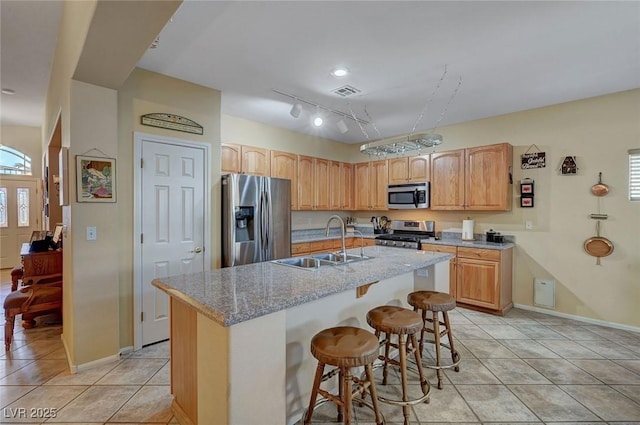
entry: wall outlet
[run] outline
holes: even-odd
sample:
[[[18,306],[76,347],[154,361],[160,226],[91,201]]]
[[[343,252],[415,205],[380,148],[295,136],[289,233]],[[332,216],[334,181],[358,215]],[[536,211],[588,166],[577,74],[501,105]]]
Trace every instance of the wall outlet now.
[[[89,241],[93,241],[97,240],[97,229],[95,226],[91,226],[86,228],[86,240]]]
[[[525,229],[528,230],[532,230],[533,228],[533,222],[531,220],[527,220],[525,223]]]

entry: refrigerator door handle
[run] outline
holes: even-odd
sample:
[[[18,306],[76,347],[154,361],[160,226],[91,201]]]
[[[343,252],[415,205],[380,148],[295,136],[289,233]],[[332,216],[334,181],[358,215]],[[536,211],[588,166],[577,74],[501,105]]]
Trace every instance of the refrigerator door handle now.
[[[265,260],[269,260],[273,258],[271,258],[270,246],[271,228],[271,209],[270,194],[266,191],[264,195],[265,203],[264,211],[265,221],[265,227],[264,246]]]
[[[267,259],[266,254],[267,229],[266,216],[266,199],[265,192],[261,192],[260,195],[260,257],[260,261],[264,261]]]

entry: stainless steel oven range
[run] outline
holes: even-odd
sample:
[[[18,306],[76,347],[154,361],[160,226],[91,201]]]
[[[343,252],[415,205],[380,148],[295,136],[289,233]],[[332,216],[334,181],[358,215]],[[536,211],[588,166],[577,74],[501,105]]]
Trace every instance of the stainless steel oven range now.
[[[435,236],[435,222],[433,221],[394,220],[391,224],[392,233],[378,235],[375,239],[376,246],[377,245],[413,249],[420,250],[420,240]]]

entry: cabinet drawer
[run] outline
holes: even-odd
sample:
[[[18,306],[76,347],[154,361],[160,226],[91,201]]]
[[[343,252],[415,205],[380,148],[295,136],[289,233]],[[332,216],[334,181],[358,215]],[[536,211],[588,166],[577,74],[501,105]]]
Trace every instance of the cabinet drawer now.
[[[458,247],[457,253],[458,257],[477,259],[483,259],[495,261],[500,261],[500,251],[491,249],[472,248],[464,247]]]
[[[426,251],[440,252],[445,253],[449,253],[455,255],[456,255],[456,253],[457,247],[455,246],[444,245],[432,244],[421,244],[421,250]]]
[[[311,248],[310,247],[310,243],[306,242],[308,243],[296,243],[292,244],[291,249],[292,256],[304,254],[310,252]]]

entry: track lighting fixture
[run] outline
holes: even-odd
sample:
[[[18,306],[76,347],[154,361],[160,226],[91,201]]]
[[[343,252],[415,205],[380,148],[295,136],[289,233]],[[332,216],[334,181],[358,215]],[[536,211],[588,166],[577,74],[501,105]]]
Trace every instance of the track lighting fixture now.
[[[290,111],[290,115],[296,118],[297,118],[300,116],[302,109],[302,104],[300,103],[295,103],[291,109]]]
[[[343,119],[340,119],[336,124],[337,127],[341,134],[344,134],[348,132],[349,130],[349,129],[346,123]]]

